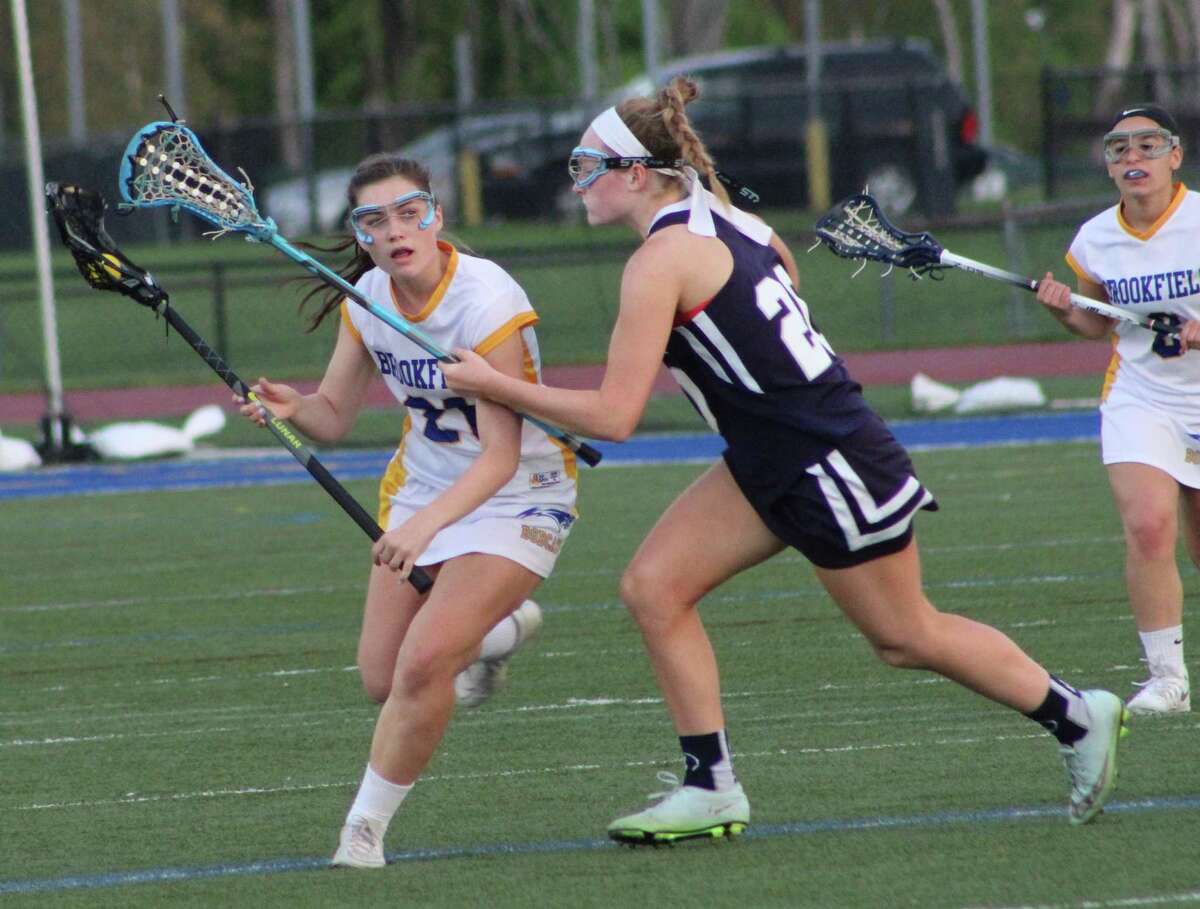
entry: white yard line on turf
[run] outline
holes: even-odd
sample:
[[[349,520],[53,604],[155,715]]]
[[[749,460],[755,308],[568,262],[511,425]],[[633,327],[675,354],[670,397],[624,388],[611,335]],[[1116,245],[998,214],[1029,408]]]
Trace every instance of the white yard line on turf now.
[[[1174,893],[1112,898],[1097,898],[1065,903],[1041,904],[1028,904],[1000,907],[976,904],[963,909],[1135,909],[1143,907],[1194,904],[1200,902],[1200,889]]]
[[[876,830],[918,829],[951,826],[1040,821],[1061,823],[1065,812],[1061,806],[1036,805],[965,811],[945,811],[924,814],[822,819],[755,825],[743,835],[748,839],[839,834]],[[304,858],[265,858],[254,861],[197,867],[162,867],[128,871],[72,875],[55,878],[0,881],[0,893],[39,893],[120,887],[136,884],[172,882],[275,873],[323,870],[329,868],[327,856]],[[407,850],[385,854],[392,866],[410,862],[503,856],[560,854],[617,849],[608,839],[592,838],[580,840],[500,843]],[[1191,901],[1194,891],[1114,899],[1104,902],[1086,901],[1045,906],[1016,907],[1012,909],[1116,909],[1126,906],[1178,904]],[[1162,797],[1110,803],[1105,810],[1113,815],[1171,811],[1195,811],[1200,809],[1200,799],[1193,797]]]

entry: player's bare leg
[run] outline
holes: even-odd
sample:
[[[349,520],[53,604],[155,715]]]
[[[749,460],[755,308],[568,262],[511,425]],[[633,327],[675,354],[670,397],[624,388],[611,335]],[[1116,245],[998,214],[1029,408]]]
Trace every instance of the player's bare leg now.
[[[852,568],[840,570],[817,569],[817,575],[842,610],[863,633],[882,660],[895,667],[932,670],[998,702],[1018,710],[1045,727],[1057,740],[1072,783],[1068,813],[1073,824],[1087,823],[1099,814],[1116,784],[1116,745],[1124,730],[1125,709],[1119,698],[1104,690],[1079,691],[1049,674],[1001,631],[965,617],[939,612],[923,594],[917,544],[915,538],[905,549]]]
[[[454,676],[476,657],[484,634],[525,600],[541,580],[535,573],[503,557],[473,553],[444,562],[433,591],[410,623],[401,643],[390,691],[377,719],[368,767],[342,830],[333,865],[364,868],[381,867],[384,863],[382,843],[389,822],[441,741],[455,705]]]
[[[610,837],[631,844],[667,843],[695,837],[718,837],[741,832],[749,822],[749,803],[734,775],[725,732],[716,659],[696,606],[705,594],[731,576],[779,552],[784,546],[763,524],[721,461],[702,475],[669,507],[640,547],[622,579],[621,595],[638,625],[685,756],[685,776],[681,783],[673,774],[659,775],[669,788],[651,808],[615,820],[608,827]]]
[[[1141,689],[1128,701],[1131,712],[1155,715],[1190,711],[1190,684],[1183,656],[1183,586],[1176,560],[1176,545],[1179,531],[1180,485],[1166,472],[1140,463],[1108,464],[1109,479],[1124,529],[1126,548],[1126,579],[1131,608],[1149,671],[1149,679],[1138,683]],[[1188,490],[1182,499],[1189,552],[1195,552],[1195,490]]]

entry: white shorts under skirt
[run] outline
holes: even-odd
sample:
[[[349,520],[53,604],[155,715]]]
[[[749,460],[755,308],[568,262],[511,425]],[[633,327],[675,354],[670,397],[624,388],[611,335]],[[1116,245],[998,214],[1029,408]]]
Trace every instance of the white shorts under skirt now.
[[[1188,432],[1188,428],[1171,415],[1121,392],[1114,390],[1101,406],[1101,447],[1103,464],[1134,462],[1154,467],[1167,473],[1184,486],[1200,489],[1200,438]]]
[[[549,576],[575,519],[574,510],[555,503],[515,502],[510,505],[492,500],[475,512],[446,527],[435,536],[428,549],[416,560],[418,565],[436,564],[467,553],[484,553],[504,557],[521,565],[543,578]],[[405,500],[403,488],[398,495],[392,497],[385,530],[391,530],[399,526],[416,512],[420,506]]]

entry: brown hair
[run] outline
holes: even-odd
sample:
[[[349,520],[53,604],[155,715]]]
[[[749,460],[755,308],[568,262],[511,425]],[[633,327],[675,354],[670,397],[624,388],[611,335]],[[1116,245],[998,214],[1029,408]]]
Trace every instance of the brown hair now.
[[[348,208],[352,209],[358,205],[358,194],[363,187],[396,176],[404,177],[425,192],[431,192],[430,174],[425,166],[414,160],[392,152],[372,154],[357,165],[347,187]],[[358,244],[355,237],[351,236],[329,247],[306,244],[312,248],[327,252],[338,253],[353,249],[352,256],[338,272],[352,286],[368,271],[374,267],[374,263],[367,252]],[[313,298],[317,298],[322,307],[309,319],[308,333],[314,331],[331,312],[338,308],[345,295],[342,290],[330,287],[319,278],[312,278],[319,284],[304,296],[300,304],[301,309]]]
[[[682,159],[708,178],[709,187],[726,208],[731,206],[727,192],[716,176],[715,163],[701,140],[692,127],[685,112],[685,106],[700,96],[700,90],[696,82],[688,76],[677,76],[653,98],[642,97],[627,99],[616,106],[617,113],[651,155],[657,157]]]

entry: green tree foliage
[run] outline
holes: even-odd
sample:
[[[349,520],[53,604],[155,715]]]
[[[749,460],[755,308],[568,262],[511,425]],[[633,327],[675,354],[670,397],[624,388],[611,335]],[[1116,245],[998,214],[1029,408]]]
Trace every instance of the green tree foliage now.
[[[461,31],[471,35],[477,98],[486,101],[574,96],[580,89],[576,52],[577,2],[566,0],[310,0],[318,108],[327,111],[453,99],[456,88],[454,40]],[[1007,0],[987,3],[997,138],[1028,150],[1037,146],[1029,115],[1039,105],[1038,76],[1041,66],[1092,66],[1101,64],[1111,28],[1113,0]],[[178,0],[184,31],[185,99],[175,99],[181,114],[197,123],[273,116],[274,25],[267,0]],[[84,0],[80,5],[84,44],[87,126],[91,133],[119,132],[162,113],[154,98],[165,85],[159,0]],[[864,40],[886,36],[925,38],[940,52],[943,39],[931,0],[824,0],[821,27],[825,40]],[[28,2],[42,131],[48,142],[68,134],[63,9],[57,0]],[[606,92],[643,70],[641,0],[594,0],[599,88]],[[729,0],[724,18],[726,47],[804,40],[804,0]],[[20,115],[9,3],[0,4],[0,153],[20,134]],[[965,52],[964,80],[972,91],[971,0],[951,0],[960,43]],[[669,29],[679,0],[660,0],[662,29]],[[1039,9],[1046,23],[1040,31],[1030,28],[1026,13]],[[1173,41],[1168,50],[1177,56],[1186,52]]]

